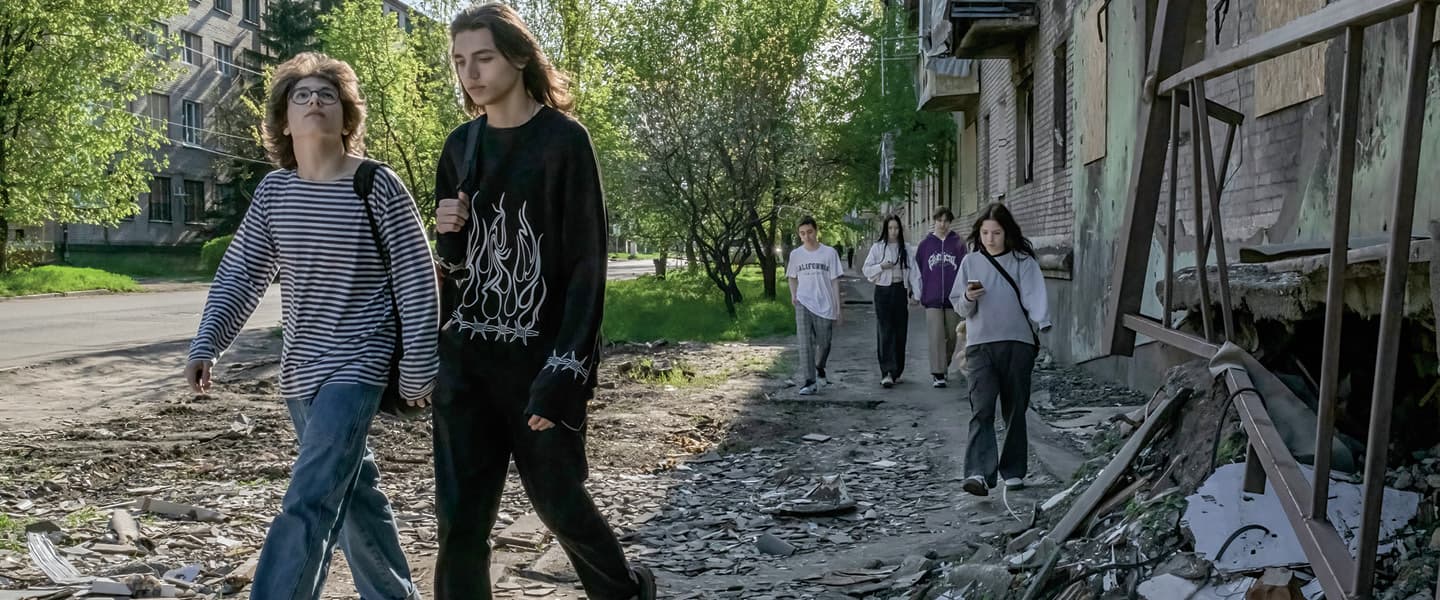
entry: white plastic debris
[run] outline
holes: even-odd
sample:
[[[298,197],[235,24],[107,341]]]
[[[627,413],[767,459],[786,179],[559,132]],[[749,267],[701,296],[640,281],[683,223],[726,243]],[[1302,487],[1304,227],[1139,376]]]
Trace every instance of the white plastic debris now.
[[[1268,485],[1264,494],[1248,494],[1243,491],[1245,465],[1237,463],[1220,467],[1189,500],[1183,523],[1195,535],[1196,552],[1214,563],[1223,574],[1259,570],[1269,567],[1305,565],[1308,561],[1272,487]],[[1332,480],[1327,515],[1353,556],[1357,553],[1363,490],[1358,485]],[[1378,553],[1387,554],[1393,546],[1393,538],[1417,513],[1420,496],[1416,493],[1385,488]],[[1235,531],[1257,524],[1265,530],[1253,528],[1236,536],[1219,560],[1214,557]],[[1313,469],[1302,465],[1301,469],[1308,480],[1313,481]]]

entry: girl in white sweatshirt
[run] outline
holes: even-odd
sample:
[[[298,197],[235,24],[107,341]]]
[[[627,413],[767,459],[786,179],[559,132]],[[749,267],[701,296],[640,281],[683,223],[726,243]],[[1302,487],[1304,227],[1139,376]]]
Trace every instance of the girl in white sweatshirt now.
[[[905,243],[902,225],[898,216],[891,215],[885,219],[880,235],[870,250],[862,270],[866,278],[875,284],[874,303],[877,319],[877,356],[882,377],[881,385],[887,389],[899,382],[905,366],[905,350],[908,328],[908,315],[907,304],[918,304],[920,270],[916,261],[915,246]]]

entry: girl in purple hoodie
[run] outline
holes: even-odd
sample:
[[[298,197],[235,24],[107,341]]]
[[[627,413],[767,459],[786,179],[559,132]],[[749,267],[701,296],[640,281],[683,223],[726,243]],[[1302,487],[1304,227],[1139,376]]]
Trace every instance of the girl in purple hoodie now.
[[[953,215],[948,207],[940,207],[933,215],[934,230],[919,244],[916,256],[920,278],[920,301],[926,313],[932,387],[942,388],[947,386],[947,365],[954,354],[957,341],[956,331],[960,316],[954,311],[949,295],[959,271],[959,266],[966,253],[965,245],[960,235],[950,230]]]

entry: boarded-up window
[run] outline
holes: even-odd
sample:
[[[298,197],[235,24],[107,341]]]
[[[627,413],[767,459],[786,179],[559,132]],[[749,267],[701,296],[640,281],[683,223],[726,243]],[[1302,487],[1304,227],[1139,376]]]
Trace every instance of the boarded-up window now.
[[[960,215],[978,212],[980,205],[980,196],[978,171],[977,134],[975,122],[971,122],[962,129],[960,147],[960,169],[959,175],[961,190],[961,200]]]
[[[1323,58],[1328,42],[1308,47],[1261,63],[1255,67],[1255,110],[1258,117],[1320,96],[1324,93],[1325,62]],[[1260,30],[1269,31],[1323,7],[1326,0],[1267,0],[1257,3],[1256,14]]]
[[[1084,70],[1080,77],[1084,91],[1077,112],[1078,139],[1083,163],[1089,163],[1105,157],[1108,110],[1108,61],[1106,44],[1100,39],[1101,26],[1109,33],[1107,18],[1109,11],[1100,11],[1105,3],[1098,0],[1092,0],[1076,33],[1080,52],[1078,57],[1083,63]]]

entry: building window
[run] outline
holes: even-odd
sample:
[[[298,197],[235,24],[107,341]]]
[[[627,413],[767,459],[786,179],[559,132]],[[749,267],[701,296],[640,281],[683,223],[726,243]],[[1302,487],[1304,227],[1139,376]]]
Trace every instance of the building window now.
[[[148,31],[140,35],[140,40],[151,52],[165,60],[169,60],[169,53],[166,44],[168,37],[168,25],[157,21],[152,21]]]
[[[1052,136],[1054,144],[1053,161],[1056,170],[1063,170],[1068,164],[1069,126],[1069,98],[1068,69],[1069,61],[1068,46],[1063,43],[1056,48],[1054,56],[1052,98],[1053,132]]]
[[[196,34],[188,32],[182,32],[184,46],[182,59],[186,63],[199,66],[203,61],[203,53],[202,40],[200,36]]]
[[[146,98],[144,115],[150,120],[151,125],[160,131],[162,135],[168,139],[170,135],[169,125],[170,121],[170,97],[162,94],[149,94]]]
[[[232,13],[232,4],[231,0],[215,0],[214,5],[215,9],[228,15]]]
[[[259,25],[260,19],[260,0],[243,0],[244,4],[244,9],[243,20],[250,23]]]
[[[154,177],[151,183],[148,204],[150,222],[169,222],[173,221],[171,182],[169,177]]]
[[[186,223],[197,223],[203,220],[205,208],[205,181],[186,180],[183,182],[185,195],[183,199],[184,219]]]
[[[214,57],[217,63],[217,69],[222,75],[233,77],[236,71],[233,61],[233,47],[217,42],[214,45]]]
[[[1017,101],[1016,106],[1016,158],[1018,169],[1018,183],[1023,184],[1032,182],[1034,178],[1035,147],[1034,142],[1034,103],[1033,80],[1027,78],[1016,90]]]
[[[203,127],[201,104],[190,101],[184,101],[182,126],[183,128],[183,138],[184,142],[192,144],[199,144]]]

